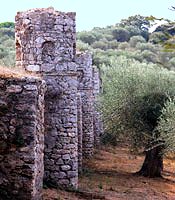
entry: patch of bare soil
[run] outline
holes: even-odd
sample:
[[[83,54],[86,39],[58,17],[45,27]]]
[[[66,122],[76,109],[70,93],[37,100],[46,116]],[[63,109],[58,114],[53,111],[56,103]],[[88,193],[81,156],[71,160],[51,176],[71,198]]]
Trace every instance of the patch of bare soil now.
[[[135,176],[133,173],[139,170],[143,162],[144,156],[139,155],[134,155],[129,152],[128,148],[124,147],[119,147],[115,148],[106,148],[96,151],[94,158],[86,161],[85,164],[85,168],[83,173],[79,179],[79,190],[72,192],[67,192],[59,190],[53,189],[44,189],[44,200],[86,200],[84,199],[93,200],[101,199],[112,200],[175,200],[175,160],[171,159],[165,159],[164,163],[164,167],[163,178],[156,178],[152,179],[138,176]]]

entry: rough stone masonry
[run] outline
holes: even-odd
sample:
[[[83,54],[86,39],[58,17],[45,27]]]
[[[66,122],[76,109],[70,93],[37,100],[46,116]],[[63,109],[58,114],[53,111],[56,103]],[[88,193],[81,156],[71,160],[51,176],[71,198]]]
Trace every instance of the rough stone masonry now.
[[[38,200],[42,199],[42,183],[44,170],[43,163],[44,137],[43,129],[44,113],[44,95],[45,85],[42,80],[34,77],[25,76],[23,77],[2,76],[0,74],[0,200]]]
[[[25,131],[23,124],[20,134],[31,134],[31,138],[34,140],[30,149],[30,142],[25,144],[26,146],[20,155],[25,157],[26,151],[29,157],[37,162],[31,163],[29,161],[31,171],[35,169],[35,177],[30,171],[30,181],[32,180],[33,185],[27,189],[21,187],[21,178],[12,180],[8,179],[7,190],[11,191],[11,185],[14,185],[15,190],[11,194],[19,193],[28,194],[28,199],[39,200],[41,195],[43,164],[41,159],[43,154],[42,150],[44,145],[44,180],[47,185],[67,188],[69,187],[78,188],[78,171],[81,171],[82,162],[82,158],[88,158],[93,155],[94,144],[101,133],[98,130],[99,114],[95,109],[94,104],[96,101],[96,97],[99,92],[99,80],[94,80],[99,78],[98,73],[94,73],[92,66],[92,58],[90,54],[86,53],[76,55],[76,41],[75,18],[75,13],[70,12],[66,13],[56,11],[52,8],[46,9],[34,9],[24,12],[18,12],[16,16],[16,65],[24,69],[28,72],[35,73],[45,81],[47,89],[44,98],[45,106],[44,111],[44,123],[39,126],[38,130],[43,130],[42,127],[44,124],[44,143],[42,143],[42,131],[39,131],[41,138],[38,140],[40,144],[40,150],[36,151],[32,151],[32,148],[37,149],[37,142],[33,136],[35,129],[36,122],[33,122],[32,119],[37,121],[39,115],[31,119],[30,123],[29,133]],[[19,97],[26,108],[30,107],[29,112],[21,113],[20,118],[22,118],[22,114],[26,115],[30,118],[34,115],[32,111],[30,116],[30,109],[34,109],[36,103],[31,100],[33,104],[30,104],[30,99],[37,99],[39,94],[34,92],[28,83],[25,88],[25,82],[22,84],[19,79],[19,87],[23,88],[22,92],[27,90],[28,98]],[[28,165],[27,170],[23,169],[19,172],[23,174],[28,173]],[[16,105],[16,100],[12,98],[11,103]],[[37,107],[42,106],[44,104],[41,100]],[[5,186],[5,182],[0,185],[0,189]],[[15,153],[13,158],[15,163],[16,155],[20,156]],[[8,162],[8,166],[13,165],[13,162]],[[18,90],[18,80],[15,84]],[[0,166],[5,164],[2,161]],[[33,86],[37,90],[37,86]],[[40,122],[43,120],[41,116]],[[38,172],[41,176],[37,176]],[[11,126],[9,123],[9,130]],[[32,152],[34,153],[32,158]]]
[[[47,9],[37,9],[17,14],[16,19],[16,40],[17,54],[16,59],[18,65],[22,66],[25,70],[35,72],[41,75],[44,80],[46,81],[47,89],[45,96],[45,139],[44,162],[44,167],[45,171],[44,180],[46,184],[51,186],[76,187],[78,186],[78,144],[77,121],[77,78],[76,65],[73,61],[75,54],[75,13],[63,13],[55,11],[51,8]]]

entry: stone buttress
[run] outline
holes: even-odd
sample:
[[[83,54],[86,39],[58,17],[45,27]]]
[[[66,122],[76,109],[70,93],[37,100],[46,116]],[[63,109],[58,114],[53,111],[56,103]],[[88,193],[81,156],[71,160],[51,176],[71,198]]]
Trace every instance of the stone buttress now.
[[[42,192],[44,168],[43,160],[44,142],[44,131],[43,127],[44,117],[44,96],[45,84],[40,79],[32,77],[14,77],[10,74],[8,77],[0,75],[0,200],[42,200]]]
[[[82,124],[82,102],[81,95],[79,92],[77,95],[77,117],[78,133],[78,172],[81,173],[82,171],[82,159],[83,159],[82,144],[83,131],[82,127],[83,129]]]
[[[93,88],[93,77],[92,62],[92,58],[91,54],[87,53],[76,54],[76,59],[78,74],[78,80],[79,86],[78,84],[78,89],[81,95],[82,103],[82,133],[83,131],[82,140],[82,146],[83,158],[88,158],[92,156],[94,151],[94,139],[93,120],[94,103]]]
[[[101,90],[101,84],[100,73],[99,69],[95,66],[93,66],[93,89],[94,103],[93,118],[94,134],[94,143],[97,148],[100,144],[100,137],[102,136],[103,132],[103,126],[101,114],[99,110],[99,97]]]

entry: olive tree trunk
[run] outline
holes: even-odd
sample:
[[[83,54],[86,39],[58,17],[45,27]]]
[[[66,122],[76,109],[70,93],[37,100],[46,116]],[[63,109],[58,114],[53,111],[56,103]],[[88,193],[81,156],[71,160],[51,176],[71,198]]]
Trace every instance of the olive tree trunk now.
[[[144,162],[140,170],[135,174],[141,175],[143,176],[152,178],[157,177],[161,177],[161,175],[163,168],[163,159],[162,150],[162,146],[158,146],[150,150],[146,151],[146,154]]]

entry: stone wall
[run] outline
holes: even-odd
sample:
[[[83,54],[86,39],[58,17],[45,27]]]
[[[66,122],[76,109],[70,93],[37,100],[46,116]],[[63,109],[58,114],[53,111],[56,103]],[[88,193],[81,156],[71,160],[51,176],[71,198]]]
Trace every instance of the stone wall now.
[[[99,78],[93,70],[92,65],[92,58],[91,54],[85,53],[76,55],[76,41],[75,18],[75,13],[70,12],[66,13],[56,11],[51,7],[46,9],[35,9],[24,12],[17,13],[16,18],[16,65],[24,69],[28,72],[36,73],[46,82],[47,90],[44,98],[45,102],[44,122],[45,132],[44,167],[45,171],[44,176],[45,183],[51,186],[62,187],[66,188],[71,187],[78,188],[78,171],[81,172],[82,166],[82,158],[88,158],[92,156],[94,151],[94,138],[94,126],[96,135],[100,135],[98,132],[99,129],[97,124],[99,115],[94,109],[94,104],[98,88],[98,82],[94,79]]]
[[[44,78],[47,82],[48,89],[46,93],[45,100],[46,104],[45,113],[45,173],[45,182],[49,185],[61,186],[66,187],[78,187],[78,146],[77,123],[77,89],[76,74],[63,74],[63,73],[56,76],[48,76]]]
[[[87,53],[80,53],[82,54],[77,54],[76,59],[78,75],[78,89],[81,95],[82,103],[82,129],[83,133],[82,140],[82,148],[83,156],[84,158],[88,158],[92,156],[93,155],[94,147],[94,142],[93,123],[93,115],[94,105],[93,86],[93,79],[92,62],[92,58],[91,54]]]
[[[75,13],[71,12],[67,13],[55,11],[52,7],[47,9],[35,9],[24,12],[18,12],[15,19],[16,21],[16,65],[24,67],[27,71],[43,72],[44,74],[53,72],[61,70],[62,71],[73,66],[67,66],[67,62],[74,60],[76,44],[75,37],[76,33],[75,26]],[[65,63],[65,65],[62,64]]]
[[[94,103],[93,118],[94,134],[94,143],[97,148],[100,144],[100,137],[102,136],[103,132],[103,127],[102,118],[100,112],[98,108],[99,108],[99,103],[98,99],[101,91],[101,84],[100,73],[99,69],[95,66],[93,66],[93,89]]]
[[[82,124],[83,126],[82,121],[82,102],[81,95],[79,92],[77,95],[77,124],[78,130],[77,128],[78,132],[78,172],[81,173],[82,171],[82,160],[83,158],[82,145],[83,129]]]
[[[16,43],[17,53],[16,57],[18,65],[22,66],[25,70],[35,72],[41,75],[46,82],[47,90],[45,97],[45,157],[44,161],[45,173],[45,182],[50,185],[65,187],[77,187],[78,183],[78,150],[77,115],[77,73],[76,64],[74,63],[75,51],[75,13],[64,13],[56,11],[52,8],[46,9],[36,9],[21,13],[18,13],[16,17]]]
[[[0,200],[38,200],[42,199],[42,185],[44,169],[43,164],[44,136],[43,132],[44,114],[44,96],[45,84],[40,79],[32,77],[11,77],[12,75],[6,77],[0,75]]]

